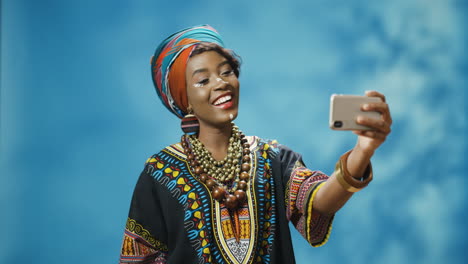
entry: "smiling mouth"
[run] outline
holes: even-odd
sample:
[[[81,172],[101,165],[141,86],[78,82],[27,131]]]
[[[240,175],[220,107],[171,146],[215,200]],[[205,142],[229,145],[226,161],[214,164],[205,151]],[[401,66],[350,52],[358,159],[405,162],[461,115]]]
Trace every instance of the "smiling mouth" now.
[[[215,106],[222,106],[227,104],[231,102],[232,102],[232,95],[230,94],[226,94],[228,95],[221,96],[220,98],[216,99],[214,103],[212,104]]]

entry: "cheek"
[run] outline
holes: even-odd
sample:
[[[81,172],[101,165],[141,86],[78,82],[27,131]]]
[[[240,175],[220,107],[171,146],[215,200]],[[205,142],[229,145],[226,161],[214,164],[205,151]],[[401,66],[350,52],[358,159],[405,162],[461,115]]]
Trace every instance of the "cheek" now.
[[[232,81],[231,84],[239,93],[240,88],[240,84],[237,78],[236,80]]]
[[[239,78],[238,80],[237,76],[233,75],[229,81],[231,85],[237,88],[239,88]]]
[[[203,87],[188,87],[187,89],[187,93],[188,101],[192,106],[195,105],[197,105],[201,103],[205,103],[209,98],[209,94],[208,89],[204,89]]]

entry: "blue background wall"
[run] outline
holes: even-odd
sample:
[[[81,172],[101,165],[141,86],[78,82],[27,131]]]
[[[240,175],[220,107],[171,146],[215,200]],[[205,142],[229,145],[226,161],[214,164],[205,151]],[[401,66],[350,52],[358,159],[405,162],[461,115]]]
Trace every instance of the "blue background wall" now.
[[[461,1],[247,1],[126,1],[52,1],[3,0],[1,14],[1,171],[0,198],[2,237],[0,241],[0,263],[115,263],[118,258],[123,230],[134,185],[147,157],[180,138],[179,121],[165,110],[158,100],[150,78],[149,59],[158,43],[169,34],[184,27],[207,23],[218,29],[227,45],[244,58],[241,76],[241,109],[237,124],[248,134],[277,139],[303,155],[309,167],[331,173],[338,157],[354,145],[355,137],[352,133],[331,131],[327,124],[329,98],[332,93],[360,94],[373,88],[386,94],[394,119],[393,133],[373,158],[376,179],[367,189],[357,194],[337,215],[329,244],[320,248],[310,248],[294,229],[297,263],[461,263],[467,247],[466,206],[466,84],[468,71],[467,56],[467,1]]]

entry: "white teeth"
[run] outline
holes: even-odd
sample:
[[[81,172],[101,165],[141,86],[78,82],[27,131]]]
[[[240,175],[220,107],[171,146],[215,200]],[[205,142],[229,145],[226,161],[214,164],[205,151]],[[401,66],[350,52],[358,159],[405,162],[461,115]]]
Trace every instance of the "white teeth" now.
[[[224,103],[232,99],[231,95],[227,95],[225,96],[224,96],[220,98],[213,103],[215,105],[219,105]]]

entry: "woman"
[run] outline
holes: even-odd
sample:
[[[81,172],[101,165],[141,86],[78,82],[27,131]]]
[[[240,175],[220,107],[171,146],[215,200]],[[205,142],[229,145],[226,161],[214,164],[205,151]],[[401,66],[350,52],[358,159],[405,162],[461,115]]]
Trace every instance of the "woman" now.
[[[237,116],[239,99],[239,63],[234,54],[225,48],[217,32],[209,26],[203,25],[182,30],[172,35],[159,45],[151,62],[153,79],[158,94],[164,105],[182,120],[183,135],[180,142],[169,146],[149,158],[135,188],[124,236],[120,263],[295,263],[288,221],[292,222],[297,229],[312,246],[320,246],[327,242],[333,216],[355,192],[365,187],[372,179],[370,159],[376,149],[383,143],[390,132],[391,118],[384,96],[377,92],[368,92],[367,96],[381,97],[383,102],[366,105],[363,110],[381,112],[382,119],[358,118],[357,123],[371,127],[373,131],[354,131],[358,136],[357,145],[339,159],[333,175],[329,177],[318,171],[313,171],[305,167],[300,155],[275,141],[269,141],[256,137],[245,136],[232,122]]]

